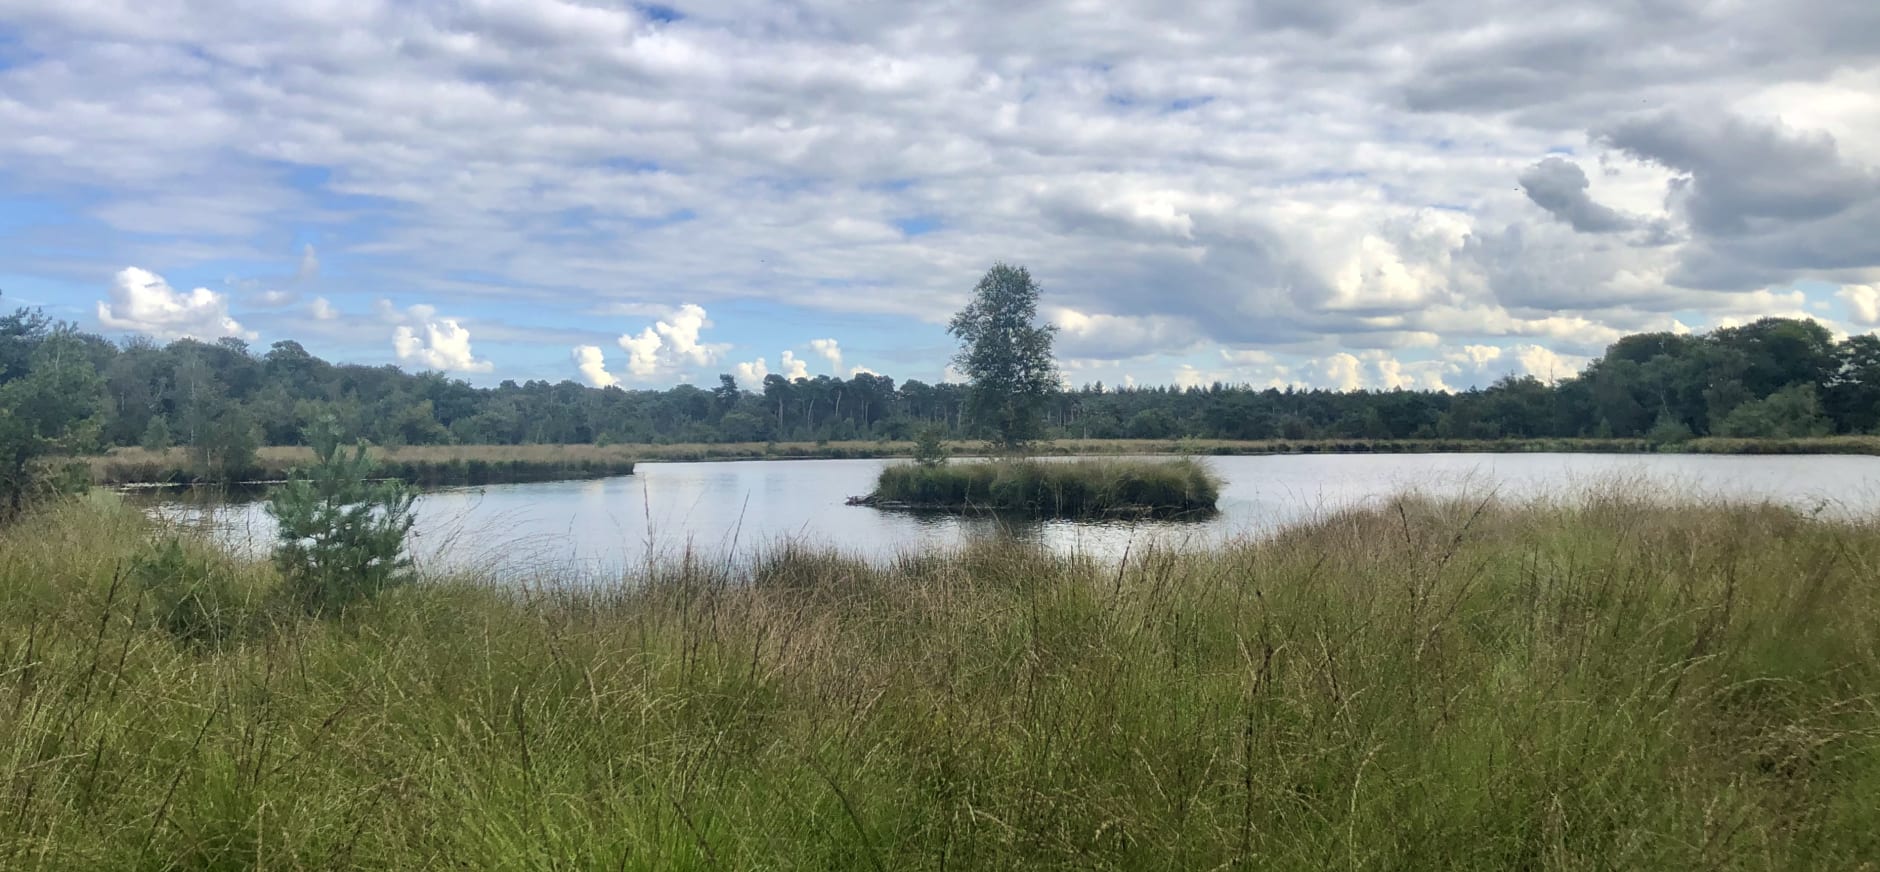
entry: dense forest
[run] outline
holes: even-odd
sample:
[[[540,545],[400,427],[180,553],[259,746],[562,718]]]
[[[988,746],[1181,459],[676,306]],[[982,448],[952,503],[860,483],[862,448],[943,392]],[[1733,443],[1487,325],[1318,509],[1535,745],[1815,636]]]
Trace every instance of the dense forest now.
[[[683,384],[666,390],[628,390],[536,381],[481,388],[435,373],[411,374],[394,367],[333,364],[286,340],[259,352],[238,340],[110,341],[22,310],[0,320],[0,409],[8,439],[71,452],[122,446],[195,446],[206,461],[259,444],[299,444],[312,421],[331,414],[345,430],[383,445],[460,444],[744,442],[905,438],[930,425],[960,439],[981,435],[962,415],[964,387],[862,373],[846,380],[825,376],[791,381],[773,373],[760,384],[740,385],[728,374],[709,388]],[[1771,318],[1699,335],[1639,334],[1622,338],[1579,375],[1549,385],[1531,377],[1507,377],[1485,388],[1459,392],[1280,390],[1220,384],[1196,388],[1087,386],[1054,394],[1047,410],[1047,437],[1212,438],[1218,439],[1643,437],[1663,442],[1704,435],[1784,437],[1873,432],[1880,423],[1880,337],[1864,334],[1839,341],[1814,322]]]

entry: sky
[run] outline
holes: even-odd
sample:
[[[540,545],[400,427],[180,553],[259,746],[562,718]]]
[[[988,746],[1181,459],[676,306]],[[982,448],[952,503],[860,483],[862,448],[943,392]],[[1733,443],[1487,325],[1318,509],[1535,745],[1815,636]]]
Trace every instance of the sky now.
[[[658,5],[546,0],[227,2],[220,0],[0,0],[0,306],[32,305],[112,337],[293,339],[328,359],[445,371],[478,384],[542,379],[656,388],[733,373],[750,389],[767,373],[949,379],[947,320],[995,261],[1026,265],[1040,284],[1067,383],[1466,389],[1512,373],[1565,378],[1626,332],[1707,330],[1770,315],[1812,318],[1845,335],[1880,327],[1880,4],[1867,0],[1633,0],[1615,3],[1292,0],[1246,2],[729,0]]]

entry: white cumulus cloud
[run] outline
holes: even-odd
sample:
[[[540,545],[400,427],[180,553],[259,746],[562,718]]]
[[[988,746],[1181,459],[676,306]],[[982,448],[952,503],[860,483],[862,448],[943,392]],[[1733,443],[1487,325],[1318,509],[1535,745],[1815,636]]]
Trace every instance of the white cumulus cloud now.
[[[696,304],[687,303],[639,331],[624,333],[617,338],[616,344],[628,354],[627,372],[634,380],[647,381],[659,376],[672,374],[686,366],[709,366],[716,363],[730,347],[726,344],[705,342],[702,338],[703,331],[713,326],[704,308]],[[572,352],[578,364],[585,363],[584,350],[594,346],[576,346]]]
[[[703,366],[715,363],[725,346],[700,343],[701,330],[712,325],[703,308],[699,305],[688,303],[669,319],[659,321],[654,328],[664,340],[665,347],[678,359]]]
[[[736,377],[741,387],[747,390],[755,390],[761,388],[763,382],[769,371],[765,358],[759,357],[753,361],[737,363],[734,368]]]
[[[1579,356],[1562,354],[1544,346],[1528,344],[1514,348],[1515,356],[1523,374],[1533,376],[1549,384],[1576,374],[1590,362],[1590,358]]]
[[[811,339],[809,345],[812,350],[829,361],[832,374],[838,378],[850,378],[862,374],[878,375],[873,369],[860,365],[844,367],[844,353],[836,339],[830,338]],[[786,363],[793,361],[793,357],[786,353]],[[807,373],[806,366],[803,371]]]
[[[1839,291],[1837,295],[1846,303],[1854,320],[1861,325],[1880,325],[1880,286],[1872,285],[1845,285]]]
[[[1500,347],[1484,345],[1472,345],[1463,346],[1458,352],[1452,353],[1451,359],[1459,363],[1465,362],[1474,369],[1480,370],[1485,368],[1502,357],[1503,351]]]
[[[780,366],[783,376],[792,381],[809,378],[807,362],[796,357],[793,351],[787,350],[781,353]]]
[[[1340,391],[1356,390],[1363,385],[1362,365],[1357,357],[1349,353],[1341,352],[1316,361],[1313,367],[1314,375],[1314,382],[1317,386]]]
[[[486,373],[495,369],[491,360],[475,358],[472,350],[470,333],[453,318],[434,319],[425,318],[416,329],[409,325],[400,325],[394,331],[392,342],[398,360],[403,363],[446,372]],[[413,307],[414,311],[422,307]]]
[[[619,379],[606,370],[603,349],[592,345],[584,345],[573,348],[571,355],[586,383],[594,387],[608,387],[618,384]]]
[[[809,344],[812,350],[829,360],[834,374],[839,376],[843,373],[842,352],[836,339],[830,338],[811,339]]]
[[[174,289],[158,274],[133,266],[118,271],[108,292],[110,300],[98,302],[96,310],[99,321],[105,328],[140,333],[163,339],[191,338],[208,339],[231,337],[253,340],[258,334],[246,329],[228,313],[228,296],[199,287],[186,294]]]
[[[624,334],[618,338],[617,344],[629,354],[628,368],[630,373],[638,378],[648,378],[658,371],[660,363],[660,351],[663,345],[660,335],[654,327],[647,327],[638,335]]]

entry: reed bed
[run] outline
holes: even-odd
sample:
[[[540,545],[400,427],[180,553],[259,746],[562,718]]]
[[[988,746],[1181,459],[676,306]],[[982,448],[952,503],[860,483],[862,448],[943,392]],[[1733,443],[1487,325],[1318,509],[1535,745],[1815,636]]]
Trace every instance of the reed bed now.
[[[1183,458],[1170,460],[1119,459],[1041,460],[1002,460],[934,465],[891,465],[881,471],[875,492],[858,502],[877,506],[958,511],[995,511],[1047,517],[1174,517],[1210,514],[1215,511],[1221,483],[1199,460]]]
[[[156,531],[140,514],[110,500],[66,500],[0,530],[0,868],[973,869],[1363,868],[1522,869],[1633,868],[1862,869],[1880,857],[1880,526],[1764,506],[1667,504],[1625,492],[1530,504],[1401,498],[1204,554],[1145,549],[1106,563],[997,542],[871,564],[820,547],[783,546],[752,563],[689,558],[648,567],[608,589],[545,590],[431,578],[324,621],[276,607],[272,569],[183,543],[218,632],[190,633],[166,598],[132,581]]]
[[[1692,440],[1678,448],[1694,453],[1729,454],[1839,454],[1880,455],[1880,436],[1866,435],[1842,435],[1838,436],[1778,439],[1707,437]]]
[[[470,485],[593,478],[632,474],[636,454],[621,446],[563,445],[469,445],[373,448],[378,475],[424,486]],[[189,484],[198,476],[186,448],[151,451],[139,448],[119,448],[105,455],[86,458],[93,482],[102,485],[149,484]],[[277,481],[286,479],[295,468],[308,466],[314,461],[311,449],[300,446],[271,446],[258,449],[253,466],[240,474],[247,481]]]

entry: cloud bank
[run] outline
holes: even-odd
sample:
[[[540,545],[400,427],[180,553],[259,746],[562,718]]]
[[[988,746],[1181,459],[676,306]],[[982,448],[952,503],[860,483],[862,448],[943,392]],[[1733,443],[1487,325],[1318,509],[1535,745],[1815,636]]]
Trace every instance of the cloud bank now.
[[[1700,0],[1562,5],[1533,1],[1216,4],[1038,2],[1033,4],[674,3],[670,9],[532,0],[487,4],[132,4],[0,0],[11,48],[0,70],[0,179],[27,179],[84,221],[78,236],[0,241],[0,251],[37,275],[85,274],[123,248],[150,255],[135,262],[215,269],[317,232],[292,273],[309,284],[346,277],[436,300],[485,324],[518,311],[574,331],[606,307],[659,319],[618,339],[625,378],[710,377],[734,343],[746,360],[787,343],[763,334],[768,318],[876,318],[856,347],[905,349],[890,371],[942,371],[938,327],[994,258],[1026,263],[1064,324],[1063,349],[1089,372],[1213,370],[1215,351],[1263,350],[1327,383],[1399,381],[1467,346],[1544,347],[1563,360],[1595,354],[1617,334],[1769,315],[1796,289],[1857,321],[1864,297],[1836,292],[1880,280],[1880,4],[1824,0],[1760,6]],[[107,328],[240,332],[224,301],[189,294],[159,305],[114,297],[96,315]],[[705,309],[747,315],[738,338],[706,341]],[[569,369],[564,343],[544,344],[555,368]],[[1395,376],[1370,365],[1381,354],[1402,363]]]

